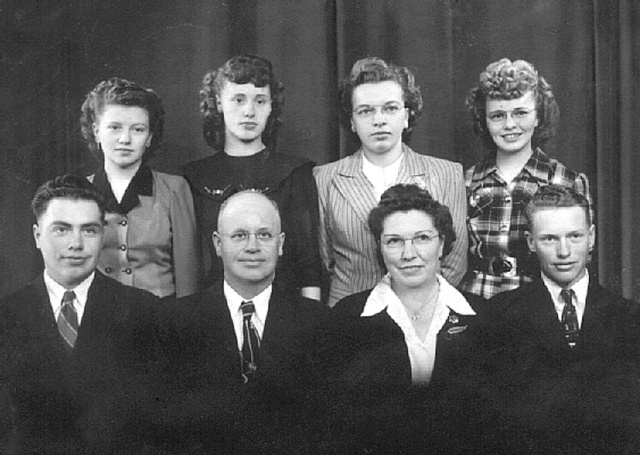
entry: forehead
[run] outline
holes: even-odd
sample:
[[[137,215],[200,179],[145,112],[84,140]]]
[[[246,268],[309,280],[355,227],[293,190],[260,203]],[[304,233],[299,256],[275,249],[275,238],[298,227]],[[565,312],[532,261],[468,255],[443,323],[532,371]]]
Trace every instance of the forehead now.
[[[532,229],[537,233],[560,233],[578,230],[589,229],[589,225],[587,221],[587,216],[584,208],[580,207],[561,207],[557,208],[541,208],[532,213],[532,220],[533,224]]]
[[[503,110],[507,111],[519,108],[525,108],[529,109],[535,107],[535,96],[533,91],[527,91],[524,95],[518,98],[512,99],[488,98],[486,102],[487,110]]]
[[[259,194],[239,194],[231,198],[219,216],[219,223],[220,228],[228,231],[240,229],[268,228],[274,230],[280,230],[280,221],[278,213],[270,200]]]
[[[433,217],[421,210],[411,210],[409,211],[395,212],[385,217],[383,221],[383,234],[388,234],[413,233],[426,230],[435,230],[435,227]]]
[[[241,95],[254,97],[257,96],[263,96],[270,97],[270,86],[258,87],[251,83],[239,84],[226,80],[225,79],[222,89],[222,96],[226,97],[229,96]]]
[[[381,82],[367,83],[359,85],[353,90],[352,102],[354,106],[363,105],[363,104],[372,105],[384,104],[392,101],[403,102],[403,94],[402,87],[396,81],[383,81]]]
[[[76,200],[67,198],[54,198],[49,203],[38,221],[39,223],[46,224],[61,222],[69,224],[85,224],[94,223],[101,224],[101,214],[98,205],[95,201],[80,199]]]
[[[105,104],[102,109],[99,115],[99,119],[105,121],[129,122],[132,123],[149,123],[149,115],[146,109],[138,106],[128,106],[117,104]]]

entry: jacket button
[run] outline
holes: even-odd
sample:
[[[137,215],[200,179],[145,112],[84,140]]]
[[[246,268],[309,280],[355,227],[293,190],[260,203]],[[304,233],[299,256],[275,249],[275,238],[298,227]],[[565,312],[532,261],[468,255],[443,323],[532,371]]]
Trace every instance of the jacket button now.
[[[119,246],[119,248],[121,251],[125,251],[127,248],[125,244],[123,244]]]
[[[110,274],[113,270],[111,267],[106,267],[105,270],[106,273]]]
[[[130,274],[132,273],[132,270],[130,268],[126,268],[128,269],[125,269],[125,273]]]
[[[127,220],[123,219],[124,220],[121,220],[119,224],[123,226],[126,226],[127,224]]]

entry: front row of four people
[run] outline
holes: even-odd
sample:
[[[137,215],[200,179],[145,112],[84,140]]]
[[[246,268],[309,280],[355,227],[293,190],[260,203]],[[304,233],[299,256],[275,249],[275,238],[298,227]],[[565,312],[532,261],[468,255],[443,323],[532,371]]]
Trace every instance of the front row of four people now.
[[[104,212],[101,199],[85,179],[66,176],[43,185],[34,198],[35,237],[46,264],[43,277],[0,303],[2,360],[0,383],[13,417],[8,443],[23,447],[24,452],[58,453],[115,448],[136,444],[192,450],[221,446],[238,450],[266,445],[284,451],[312,442],[327,450],[383,444],[387,435],[401,436],[405,424],[417,430],[423,418],[430,423],[424,432],[414,432],[402,443],[413,450],[431,440],[449,441],[453,431],[491,428],[506,439],[509,431],[488,424],[479,414],[492,410],[525,429],[534,423],[504,407],[500,384],[538,390],[539,384],[565,381],[567,372],[598,369],[635,347],[631,304],[591,284],[585,298],[586,263],[595,236],[585,199],[571,190],[552,186],[542,189],[529,204],[529,244],[540,256],[545,285],[503,296],[489,307],[501,309],[496,328],[483,321],[483,304],[459,293],[439,275],[441,257],[447,253],[454,238],[449,211],[416,186],[396,186],[387,191],[369,217],[388,275],[372,290],[344,299],[333,312],[281,288],[274,272],[285,239],[276,205],[258,192],[243,192],[230,198],[222,208],[213,244],[224,265],[224,283],[178,302],[161,305],[153,295],[117,284],[94,270],[102,241]],[[577,298],[556,314],[556,290],[573,287]],[[393,409],[394,425],[376,427],[380,437],[370,437],[371,415],[385,416]],[[431,394],[405,395],[418,384],[430,384]],[[386,393],[369,396],[381,386]]]

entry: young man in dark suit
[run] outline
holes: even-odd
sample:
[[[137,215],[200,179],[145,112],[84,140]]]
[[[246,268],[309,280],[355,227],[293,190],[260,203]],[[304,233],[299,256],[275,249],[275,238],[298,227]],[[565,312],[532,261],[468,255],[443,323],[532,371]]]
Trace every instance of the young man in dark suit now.
[[[541,268],[540,277],[518,289],[497,295],[487,305],[500,311],[496,335],[504,344],[495,358],[500,359],[499,378],[501,401],[512,439],[508,439],[521,449],[526,446],[545,453],[553,453],[580,448],[601,453],[614,447],[616,419],[601,406],[603,395],[612,389],[610,380],[625,377],[624,382],[636,376],[635,364],[639,329],[636,304],[603,288],[588,271],[590,254],[595,244],[595,228],[590,217],[589,204],[585,197],[571,189],[557,185],[550,185],[540,189],[528,203],[525,209],[528,225],[526,236],[529,249],[537,255]]]
[[[161,335],[166,354],[167,388],[166,407],[158,413],[165,417],[165,442],[192,450],[224,450],[235,453],[241,450],[270,450],[277,453],[293,451],[293,441],[308,440],[308,434],[295,434],[309,428],[305,423],[313,417],[311,370],[308,356],[314,331],[327,315],[328,308],[316,301],[301,297],[297,291],[283,285],[287,280],[275,280],[277,263],[282,253],[285,240],[277,204],[262,193],[250,190],[237,193],[223,203],[213,238],[214,247],[223,264],[224,280],[197,294],[167,304],[161,320]]]
[[[0,301],[0,387],[5,405],[11,413],[9,434],[2,435],[3,453],[69,454],[110,452],[122,447],[131,448],[131,439],[124,434],[133,428],[130,421],[144,401],[145,368],[153,361],[153,351],[150,344],[153,334],[151,311],[157,300],[152,294],[122,285],[95,271],[103,240],[104,208],[102,196],[83,176],[65,175],[47,182],[38,189],[32,201],[32,209],[37,221],[33,228],[35,241],[44,261],[44,273],[22,289]]]

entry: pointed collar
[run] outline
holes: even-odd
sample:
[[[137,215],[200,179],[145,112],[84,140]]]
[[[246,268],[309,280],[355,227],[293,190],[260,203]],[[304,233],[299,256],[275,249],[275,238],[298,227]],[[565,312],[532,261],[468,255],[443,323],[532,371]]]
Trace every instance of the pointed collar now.
[[[537,180],[543,181],[547,181],[551,164],[551,160],[540,148],[536,148],[524,166],[520,173],[527,173]],[[498,171],[495,153],[491,153],[479,162],[475,167],[473,178],[473,182],[481,181]]]
[[[110,212],[127,213],[140,204],[138,196],[153,196],[153,177],[151,169],[144,164],[142,164],[134,176],[126,190],[121,202],[119,204],[114,195],[103,167],[96,172],[93,183],[105,198],[106,210]]]
[[[403,143],[402,146],[403,151],[400,163],[399,176],[406,172],[411,176],[424,174],[424,166],[420,165],[417,160],[417,153],[412,150],[409,146]],[[339,174],[346,177],[353,177],[360,175],[364,177],[363,167],[364,152],[362,146],[358,151],[344,160],[342,165],[338,171]]]

